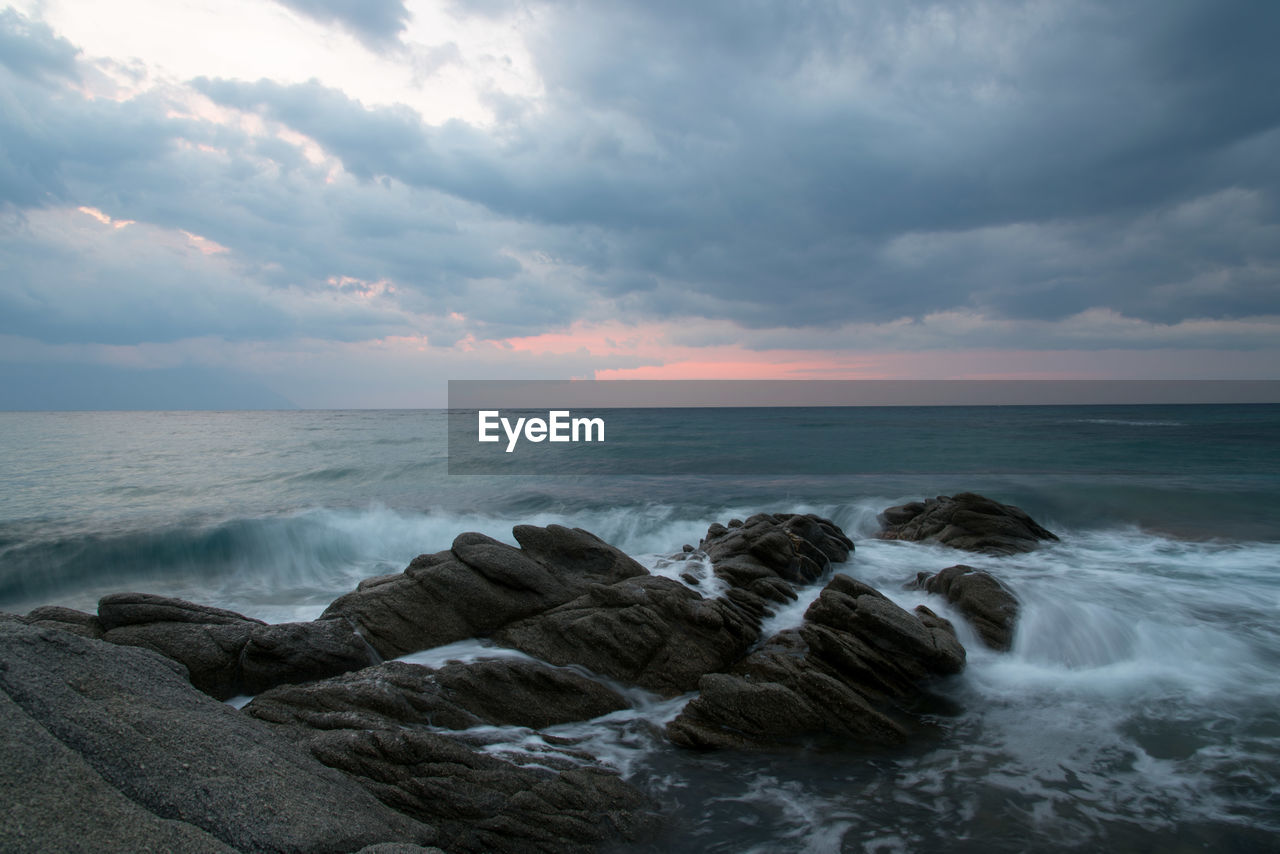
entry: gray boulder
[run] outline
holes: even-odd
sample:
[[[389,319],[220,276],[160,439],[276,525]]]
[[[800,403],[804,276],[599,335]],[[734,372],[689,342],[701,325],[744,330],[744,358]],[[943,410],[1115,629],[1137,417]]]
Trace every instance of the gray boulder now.
[[[960,493],[953,496],[941,496],[888,508],[880,514],[881,530],[877,535],[880,539],[936,542],[958,549],[995,555],[1005,555],[1031,551],[1044,541],[1058,541],[1058,537],[1038,524],[1020,508],[995,501],[974,493]]]
[[[111,645],[65,632],[11,621],[0,621],[0,713],[6,733],[6,760],[0,767],[0,850],[257,851],[348,852],[380,841],[432,845],[438,836],[431,827],[390,810],[352,780],[326,767],[263,724],[193,689],[180,665],[146,650]]]
[[[712,524],[699,547],[713,562],[715,574],[734,586],[751,591],[766,599],[785,603],[795,598],[792,585],[816,582],[833,564],[845,561],[854,547],[852,541],[831,521],[815,515],[763,514],[752,515],[746,521],[732,520],[728,525]]]
[[[1011,648],[1019,610],[1018,600],[1001,582],[989,573],[964,565],[955,565],[932,575],[921,571],[909,586],[943,596],[967,618],[987,646],[998,651],[1006,651]]]

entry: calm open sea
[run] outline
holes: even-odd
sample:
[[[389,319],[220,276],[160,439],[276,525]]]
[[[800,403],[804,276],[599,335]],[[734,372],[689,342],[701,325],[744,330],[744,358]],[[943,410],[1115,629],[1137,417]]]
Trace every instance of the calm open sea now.
[[[903,753],[816,752],[803,755],[690,755],[664,745],[657,730],[680,703],[642,703],[637,710],[555,731],[575,736],[666,805],[676,828],[662,847],[701,851],[1273,850],[1280,827],[1280,405],[1232,406],[989,407],[654,411],[643,416],[666,448],[660,475],[449,476],[443,411],[0,413],[0,610],[20,612],[47,602],[92,610],[98,596],[125,588],[176,595],[274,621],[310,619],[364,576],[401,570],[416,554],[446,549],[457,533],[475,529],[511,543],[511,525],[560,523],[589,529],[661,572],[661,556],[698,541],[710,523],[762,511],[818,512],[835,520],[857,541],[857,552],[840,570],[867,581],[907,607],[926,599],[900,587],[917,572],[965,562],[991,570],[1024,602],[1015,648],[1008,655],[986,652],[964,631],[970,667],[941,689],[956,708],[938,718],[938,737]],[[931,546],[871,540],[877,511],[902,501],[967,490],[1019,505],[1063,539],[1030,555],[985,559]],[[729,451],[808,448],[819,469],[847,474],[686,475]],[[770,621],[771,631],[797,622],[816,589]],[[481,643],[447,649],[453,658],[484,653]],[[532,736],[512,730],[512,745]]]

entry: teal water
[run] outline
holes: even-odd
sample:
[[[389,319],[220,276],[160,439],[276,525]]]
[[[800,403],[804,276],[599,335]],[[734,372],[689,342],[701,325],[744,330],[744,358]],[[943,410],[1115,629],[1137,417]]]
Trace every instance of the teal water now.
[[[667,846],[704,851],[1123,850],[1266,850],[1280,827],[1280,468],[1280,406],[1137,406],[1133,407],[981,407],[637,412],[630,424],[651,447],[615,450],[619,475],[449,475],[447,415],[440,411],[165,413],[0,413],[0,609],[20,612],[47,602],[88,609],[106,592],[132,588],[182,596],[274,620],[308,619],[364,576],[400,570],[416,554],[444,549],[460,531],[479,530],[509,542],[512,524],[557,522],[587,528],[658,569],[661,556],[698,540],[710,523],[763,510],[820,512],[842,524],[859,545],[843,571],[869,581],[905,605],[925,600],[899,587],[917,571],[941,569],[963,557],[944,548],[870,540],[878,510],[905,500],[972,489],[1021,506],[1063,539],[1029,556],[963,559],[1006,579],[1026,606],[1014,651],[991,655],[970,642],[970,668],[943,689],[957,712],[938,718],[938,738],[904,755],[694,756],[669,749],[654,732],[673,709],[657,704],[625,718],[568,729],[665,803],[678,828]],[[739,474],[708,474],[707,459],[730,459]],[[798,621],[805,598],[770,627]],[[642,466],[655,446],[661,465]]]

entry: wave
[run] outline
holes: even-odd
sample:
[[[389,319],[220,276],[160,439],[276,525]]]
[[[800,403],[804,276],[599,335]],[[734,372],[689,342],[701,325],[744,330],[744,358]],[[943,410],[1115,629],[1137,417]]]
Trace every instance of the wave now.
[[[1117,419],[1093,418],[1095,419],[1077,419],[1070,423],[1105,424],[1113,425],[1134,426],[1177,427],[1186,426],[1185,422],[1173,420],[1139,420]]]

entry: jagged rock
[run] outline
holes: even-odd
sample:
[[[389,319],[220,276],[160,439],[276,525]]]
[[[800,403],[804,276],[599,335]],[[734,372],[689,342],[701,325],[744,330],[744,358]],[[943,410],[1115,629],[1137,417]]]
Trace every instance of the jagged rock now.
[[[1058,541],[1058,537],[1038,524],[1022,510],[973,493],[960,493],[953,496],[942,496],[888,508],[880,514],[882,528],[877,536],[881,539],[936,542],[959,549],[996,555],[1005,555],[1030,551],[1043,541]]]
[[[94,615],[69,608],[57,606],[43,606],[32,610],[22,620],[28,624],[59,629],[83,636],[100,639],[104,632],[100,620]]]
[[[587,583],[612,583],[629,577],[647,575],[647,571],[628,556],[588,532],[554,525],[544,528],[522,525],[512,531],[521,548],[510,547],[481,534],[470,533],[457,536],[450,551],[417,557],[401,575],[383,579],[338,598],[322,616],[349,618],[383,657],[390,658],[476,636],[484,636],[513,621],[545,611],[576,597]]]
[[[955,565],[932,575],[921,571],[909,586],[946,597],[973,625],[979,636],[987,646],[998,651],[1006,651],[1011,648],[1019,607],[1016,597],[991,574],[965,565]]]
[[[111,645],[62,631],[0,620],[0,720],[6,733],[5,761],[0,767],[0,850],[258,851],[347,852],[380,842],[435,844],[438,835],[430,827],[387,808],[354,781],[325,766],[266,726],[193,689],[180,665],[147,650]]]
[[[277,687],[258,696],[243,709],[247,713],[270,723],[295,725],[316,729],[372,729],[411,725],[423,725],[460,730],[483,724],[510,725],[540,728],[596,717],[628,707],[625,699],[612,689],[577,673],[526,660],[496,659],[464,664],[452,663],[436,670],[407,662],[392,662],[309,684]]]
[[[108,630],[102,638],[112,644],[145,648],[165,656],[183,665],[193,686],[217,699],[224,700],[242,693],[239,662],[241,654],[248,641],[254,624],[246,622],[208,625],[184,622],[159,622],[147,624],[131,624]]]
[[[122,626],[166,622],[170,623],[223,624],[250,624],[265,625],[262,621],[249,618],[235,612],[189,602],[185,600],[151,594],[127,592],[108,595],[100,599],[98,607],[98,618],[105,632]]]
[[[647,798],[611,772],[595,767],[554,771],[537,764],[519,765],[476,750],[448,736],[419,729],[339,730],[310,733],[304,741],[318,760],[353,777],[387,805],[440,829],[439,845],[450,852],[594,852],[602,844],[636,840],[653,833],[656,821]]]
[[[104,597],[99,606],[99,621],[109,628],[101,637],[110,643],[147,648],[183,664],[194,686],[216,698],[224,700],[242,693],[254,693],[276,685],[327,677],[377,663],[381,659],[345,619],[271,625],[228,611],[165,597],[131,593]]]
[[[752,515],[747,521],[731,520],[728,526],[713,524],[699,546],[712,562],[717,575],[733,586],[749,590],[767,599],[784,603],[795,598],[791,585],[812,583],[820,578],[833,564],[845,561],[855,546],[832,521],[810,514],[761,514]]]
[[[307,622],[270,625],[253,628],[240,654],[240,693],[255,694],[277,685],[302,682],[325,678],[363,668],[381,661],[380,657],[345,619],[330,619]]]
[[[671,697],[692,689],[703,674],[725,668],[743,655],[759,634],[759,616],[725,598],[708,599],[669,578],[648,575],[608,585],[592,584],[580,597],[538,615],[509,625],[493,634],[496,641],[557,665],[578,664],[594,671]]]
[[[877,591],[844,575],[836,575],[806,612],[803,626],[779,633],[725,673],[706,674],[698,683],[699,693],[666,728],[669,738],[679,745],[698,748],[743,747],[778,744],[806,736],[835,736],[870,745],[898,744],[905,739],[913,722],[909,709],[921,699],[921,681],[958,672],[963,667],[964,653],[949,623],[923,608],[913,615],[895,605]]]

